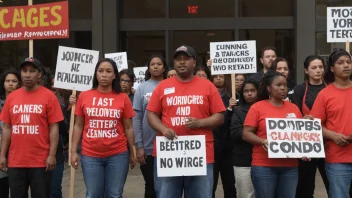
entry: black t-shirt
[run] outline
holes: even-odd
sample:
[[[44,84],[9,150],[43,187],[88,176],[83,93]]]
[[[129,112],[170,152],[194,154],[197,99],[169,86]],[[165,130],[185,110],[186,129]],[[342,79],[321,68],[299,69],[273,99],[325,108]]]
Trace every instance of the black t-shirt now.
[[[309,82],[308,85],[308,89],[307,91],[305,103],[309,109],[312,109],[314,102],[319,92],[324,88],[325,88],[325,84],[323,83],[320,85],[311,85]],[[298,106],[301,111],[302,111],[302,102],[304,95],[306,87],[306,83],[301,83],[303,84],[298,85],[294,88],[294,92],[292,96],[292,102]]]

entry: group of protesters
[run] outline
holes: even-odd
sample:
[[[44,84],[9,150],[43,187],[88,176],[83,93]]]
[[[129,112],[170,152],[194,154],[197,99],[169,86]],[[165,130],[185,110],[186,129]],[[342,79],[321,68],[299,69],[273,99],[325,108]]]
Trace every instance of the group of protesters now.
[[[278,57],[275,48],[269,46],[261,49],[260,60],[264,68],[257,73],[249,75],[236,74],[235,83],[235,93],[231,92],[230,76],[226,75],[211,75],[212,60],[200,64],[196,62],[197,56],[195,50],[189,46],[181,46],[174,51],[173,64],[168,66],[165,58],[159,55],[150,56],[144,81],[135,91],[132,87],[136,77],[131,70],[118,71],[118,67],[113,60],[106,58],[99,60],[95,68],[92,89],[75,95],[63,90],[53,88],[50,72],[43,67],[39,60],[32,57],[26,58],[19,67],[20,71],[14,70],[5,71],[0,78],[1,129],[0,182],[0,197],[27,198],[29,187],[32,198],[62,197],[61,186],[64,167],[64,146],[68,139],[69,121],[69,112],[74,103],[75,120],[73,129],[71,150],[71,167],[76,168],[81,165],[86,189],[86,198],[121,198],[129,169],[134,167],[138,161],[145,182],[144,198],[172,198],[177,197],[214,198],[220,174],[225,198],[272,198],[276,197],[295,198],[314,197],[316,169],[319,170],[330,198],[348,198],[352,176],[352,145],[352,115],[351,110],[352,84],[351,77],[352,69],[351,56],[347,51],[340,49],[331,52],[327,64],[321,56],[309,55],[300,67],[304,69],[305,83],[297,85],[293,82],[291,64],[284,58]],[[325,146],[326,159],[312,159],[305,157],[301,159],[286,158],[278,159],[268,158],[268,144],[265,118],[290,118],[321,119]],[[171,140],[181,136],[204,135],[206,143],[206,176],[158,177],[157,166],[156,136],[164,136]],[[178,124],[172,123],[171,118],[177,116],[177,109],[188,105],[191,110],[186,120]],[[174,97],[174,102],[168,103],[168,97]],[[130,67],[136,66],[129,60]],[[176,99],[183,97],[189,98],[186,100]]]

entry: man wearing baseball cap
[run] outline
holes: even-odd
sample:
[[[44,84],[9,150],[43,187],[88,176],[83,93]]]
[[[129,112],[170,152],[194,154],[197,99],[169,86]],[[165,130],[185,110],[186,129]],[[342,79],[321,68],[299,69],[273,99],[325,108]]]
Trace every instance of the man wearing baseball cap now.
[[[43,70],[40,61],[33,57],[29,57],[24,60],[20,66],[23,87],[12,92],[8,97],[2,110],[0,118],[3,122],[3,127],[2,146],[0,158],[0,167],[2,171],[8,172],[9,178],[10,193],[12,198],[24,198],[28,197],[28,189],[30,186],[31,192],[31,197],[40,198],[47,198],[51,196],[51,179],[52,175],[51,170],[55,169],[56,161],[56,154],[59,137],[58,124],[63,118],[60,105],[58,100],[54,93],[40,85]],[[5,158],[8,151],[8,159]]]
[[[147,107],[147,119],[149,124],[154,130],[158,132],[158,136],[164,136],[171,140],[183,136],[189,136],[200,135],[205,137],[206,159],[202,159],[202,166],[206,166],[206,175],[198,176],[188,176],[181,173],[176,177],[162,177],[158,175],[157,160],[154,160],[154,180],[157,197],[162,198],[182,197],[182,193],[186,197],[191,197],[212,198],[213,182],[213,174],[214,152],[212,129],[223,124],[224,120],[223,112],[226,110],[219,93],[215,86],[210,81],[198,77],[194,75],[196,63],[196,52],[192,47],[184,45],[176,49],[174,56],[174,67],[177,73],[176,77],[163,80],[155,89]],[[154,147],[153,156],[157,156],[156,146]],[[187,111],[179,110],[181,109],[188,109]],[[172,151],[169,156],[173,156]],[[178,169],[182,172],[182,167]],[[179,122],[174,120],[181,120]]]

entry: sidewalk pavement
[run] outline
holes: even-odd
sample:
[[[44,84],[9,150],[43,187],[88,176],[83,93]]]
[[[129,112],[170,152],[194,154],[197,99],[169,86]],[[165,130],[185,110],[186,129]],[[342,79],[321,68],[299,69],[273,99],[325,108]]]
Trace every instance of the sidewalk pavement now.
[[[139,168],[138,163],[133,170],[130,170],[127,179],[124,190],[124,198],[144,198],[144,182],[143,177]],[[85,198],[85,185],[83,179],[82,171],[80,168],[76,170],[75,178],[74,197],[77,198]],[[70,167],[65,165],[65,168],[62,186],[63,194],[63,198],[69,198],[70,180]],[[325,190],[324,185],[319,174],[319,170],[316,178],[316,182],[315,197],[324,198],[328,197]],[[222,187],[221,180],[220,178],[216,194],[216,198],[223,198],[223,192]]]

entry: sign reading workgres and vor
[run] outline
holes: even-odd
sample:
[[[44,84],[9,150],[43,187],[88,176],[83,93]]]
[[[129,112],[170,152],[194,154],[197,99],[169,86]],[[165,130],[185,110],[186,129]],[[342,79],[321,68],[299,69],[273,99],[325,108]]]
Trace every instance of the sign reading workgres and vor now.
[[[320,119],[311,120],[305,119],[283,119],[267,118],[266,123],[268,146],[268,154],[269,158],[300,158],[304,157],[317,158],[324,158],[325,155],[322,132],[322,128]]]
[[[0,41],[5,40],[24,40],[41,39],[64,38],[69,38],[69,30],[68,1],[58,2],[45,4],[41,4],[30,6],[2,7],[0,7]]]
[[[158,177],[188,176],[199,176],[207,174],[206,154],[205,135],[195,135],[193,136],[178,136],[178,138],[173,140],[169,140],[163,136],[156,136],[157,161],[157,171]]]
[[[344,42],[351,41],[352,39],[352,7],[328,7],[327,10],[327,42]]]
[[[212,75],[227,74],[239,74],[256,73],[257,69],[256,48],[256,41],[232,41],[228,42],[216,42],[210,43],[210,57],[212,61],[212,65],[211,70]]]
[[[93,77],[95,68],[99,58],[99,52],[97,51],[82,49],[59,46],[57,61],[54,83],[54,87],[57,88],[72,90],[81,91],[85,91],[91,89],[93,84]]]

